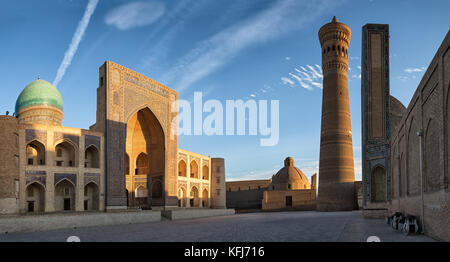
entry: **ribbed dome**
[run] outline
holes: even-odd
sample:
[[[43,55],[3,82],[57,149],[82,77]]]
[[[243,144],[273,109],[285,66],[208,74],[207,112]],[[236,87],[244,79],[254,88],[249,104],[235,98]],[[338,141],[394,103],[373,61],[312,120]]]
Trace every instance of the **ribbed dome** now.
[[[58,90],[50,83],[44,80],[37,79],[39,80],[34,81],[28,85],[24,89],[19,96],[16,102],[15,111],[17,115],[22,109],[30,106],[37,105],[43,105],[52,106],[57,108],[63,111],[63,100]]]
[[[287,190],[306,189],[310,189],[311,187],[310,183],[307,178],[302,171],[294,166],[294,161],[292,157],[285,158],[285,166],[278,171],[272,178],[272,182],[269,188],[276,190]]]

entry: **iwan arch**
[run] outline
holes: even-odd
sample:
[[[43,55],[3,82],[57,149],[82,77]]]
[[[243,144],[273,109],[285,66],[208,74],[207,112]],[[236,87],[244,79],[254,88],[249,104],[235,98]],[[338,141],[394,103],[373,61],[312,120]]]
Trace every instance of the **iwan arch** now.
[[[213,158],[178,149],[177,122],[176,123],[178,94],[173,90],[138,73],[107,60],[100,68],[99,83],[97,90],[97,110],[96,123],[87,130],[65,127],[61,126],[63,115],[63,100],[56,88],[46,81],[38,79],[27,86],[20,95],[16,104],[16,113],[12,116],[0,116],[0,122],[4,128],[0,137],[0,214],[38,212],[143,209],[163,210],[183,208],[225,208],[225,183],[224,160],[220,158]]]

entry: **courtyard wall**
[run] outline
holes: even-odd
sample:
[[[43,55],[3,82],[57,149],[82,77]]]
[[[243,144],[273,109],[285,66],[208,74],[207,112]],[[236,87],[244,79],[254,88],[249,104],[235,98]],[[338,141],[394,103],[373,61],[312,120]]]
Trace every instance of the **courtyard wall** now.
[[[450,31],[449,31],[427,69],[396,130],[392,137],[391,144],[392,199],[389,206],[389,213],[400,212],[415,216],[424,221],[425,227],[425,233],[437,239],[450,241],[450,191],[449,187],[450,177],[450,56]],[[422,195],[423,191],[424,205],[424,216],[422,216]],[[422,158],[422,171],[420,164]],[[420,137],[417,132],[421,132]]]

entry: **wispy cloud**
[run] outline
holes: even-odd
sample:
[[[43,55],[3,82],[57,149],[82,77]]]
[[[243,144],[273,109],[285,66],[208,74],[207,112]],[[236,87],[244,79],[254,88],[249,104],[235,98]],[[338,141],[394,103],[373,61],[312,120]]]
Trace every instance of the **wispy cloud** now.
[[[226,64],[241,51],[251,46],[278,38],[299,28],[316,17],[333,4],[334,2],[325,1],[307,2],[303,2],[292,0],[280,0],[269,8],[261,12],[256,15],[229,27],[212,36],[198,45],[179,61],[175,67],[163,76],[164,82],[171,82],[171,86],[175,87],[179,91],[186,89],[199,80],[207,76],[222,66]]]
[[[312,91],[316,88],[322,88],[322,83],[323,75],[321,67],[316,64],[313,66],[309,65],[301,66],[294,68],[294,72],[290,72],[288,77],[285,76],[281,77],[282,83],[291,86],[295,86],[294,79],[298,83],[300,87],[308,90]]]
[[[404,69],[404,72],[408,73],[423,72],[425,69],[425,67],[422,67],[418,68],[408,68]]]
[[[77,27],[75,34],[74,34],[70,45],[68,49],[65,53],[62,63],[58,69],[56,77],[52,85],[57,86],[63,77],[68,67],[71,63],[73,56],[74,56],[83,37],[91,17],[95,10],[99,0],[89,0],[88,4],[86,8],[83,16]]]
[[[155,23],[154,27],[142,45],[142,49],[145,50],[140,65],[141,71],[146,72],[150,72],[153,74],[164,64],[168,55],[173,49],[174,40],[179,34],[190,17],[195,15],[209,2],[206,0],[184,0],[177,2],[176,5],[166,11],[165,15]]]
[[[164,14],[165,10],[165,6],[163,3],[155,1],[139,1],[125,4],[117,7],[109,11],[106,15],[104,20],[106,24],[114,26],[120,30],[125,30],[130,29],[136,27],[148,25],[153,23]]]
[[[290,84],[288,85],[293,86],[295,85],[294,81],[293,81],[290,79],[286,77],[281,77],[281,80],[283,84]]]
[[[313,91],[313,88],[308,84],[304,83],[302,78],[297,75],[290,73],[289,74],[290,76],[296,80],[297,80],[301,87],[311,91]]]

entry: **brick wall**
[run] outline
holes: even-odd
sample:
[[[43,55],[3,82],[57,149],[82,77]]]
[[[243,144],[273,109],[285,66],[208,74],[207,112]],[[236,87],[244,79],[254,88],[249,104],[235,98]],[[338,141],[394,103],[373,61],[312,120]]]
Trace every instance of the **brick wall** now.
[[[275,190],[265,191],[262,203],[262,210],[278,210],[285,209],[308,210],[316,210],[316,191],[313,189],[307,189],[305,190]],[[291,206],[287,206],[287,197],[290,197],[292,201]]]
[[[273,180],[269,179],[267,180],[254,180],[238,181],[234,181],[226,182],[226,188],[227,192],[234,191],[238,191],[260,189],[266,189],[272,181]]]
[[[6,116],[2,115],[0,118],[0,191],[0,214],[13,213],[18,212],[18,192],[16,192],[16,184],[19,178],[19,169],[18,165],[19,160],[18,141],[18,123],[17,119],[11,116]]]
[[[426,234],[440,240],[450,241],[450,210],[449,205],[450,199],[449,180],[450,156],[450,56],[450,31],[449,31],[423,77],[416,91],[391,140],[391,171],[393,175],[393,191],[389,209],[390,214],[397,211],[416,216],[424,220]],[[422,218],[422,190],[424,201],[423,209],[425,214]],[[420,166],[420,156],[422,152],[422,177]],[[421,136],[416,135],[418,131],[422,132]],[[422,143],[422,151],[419,149]]]

